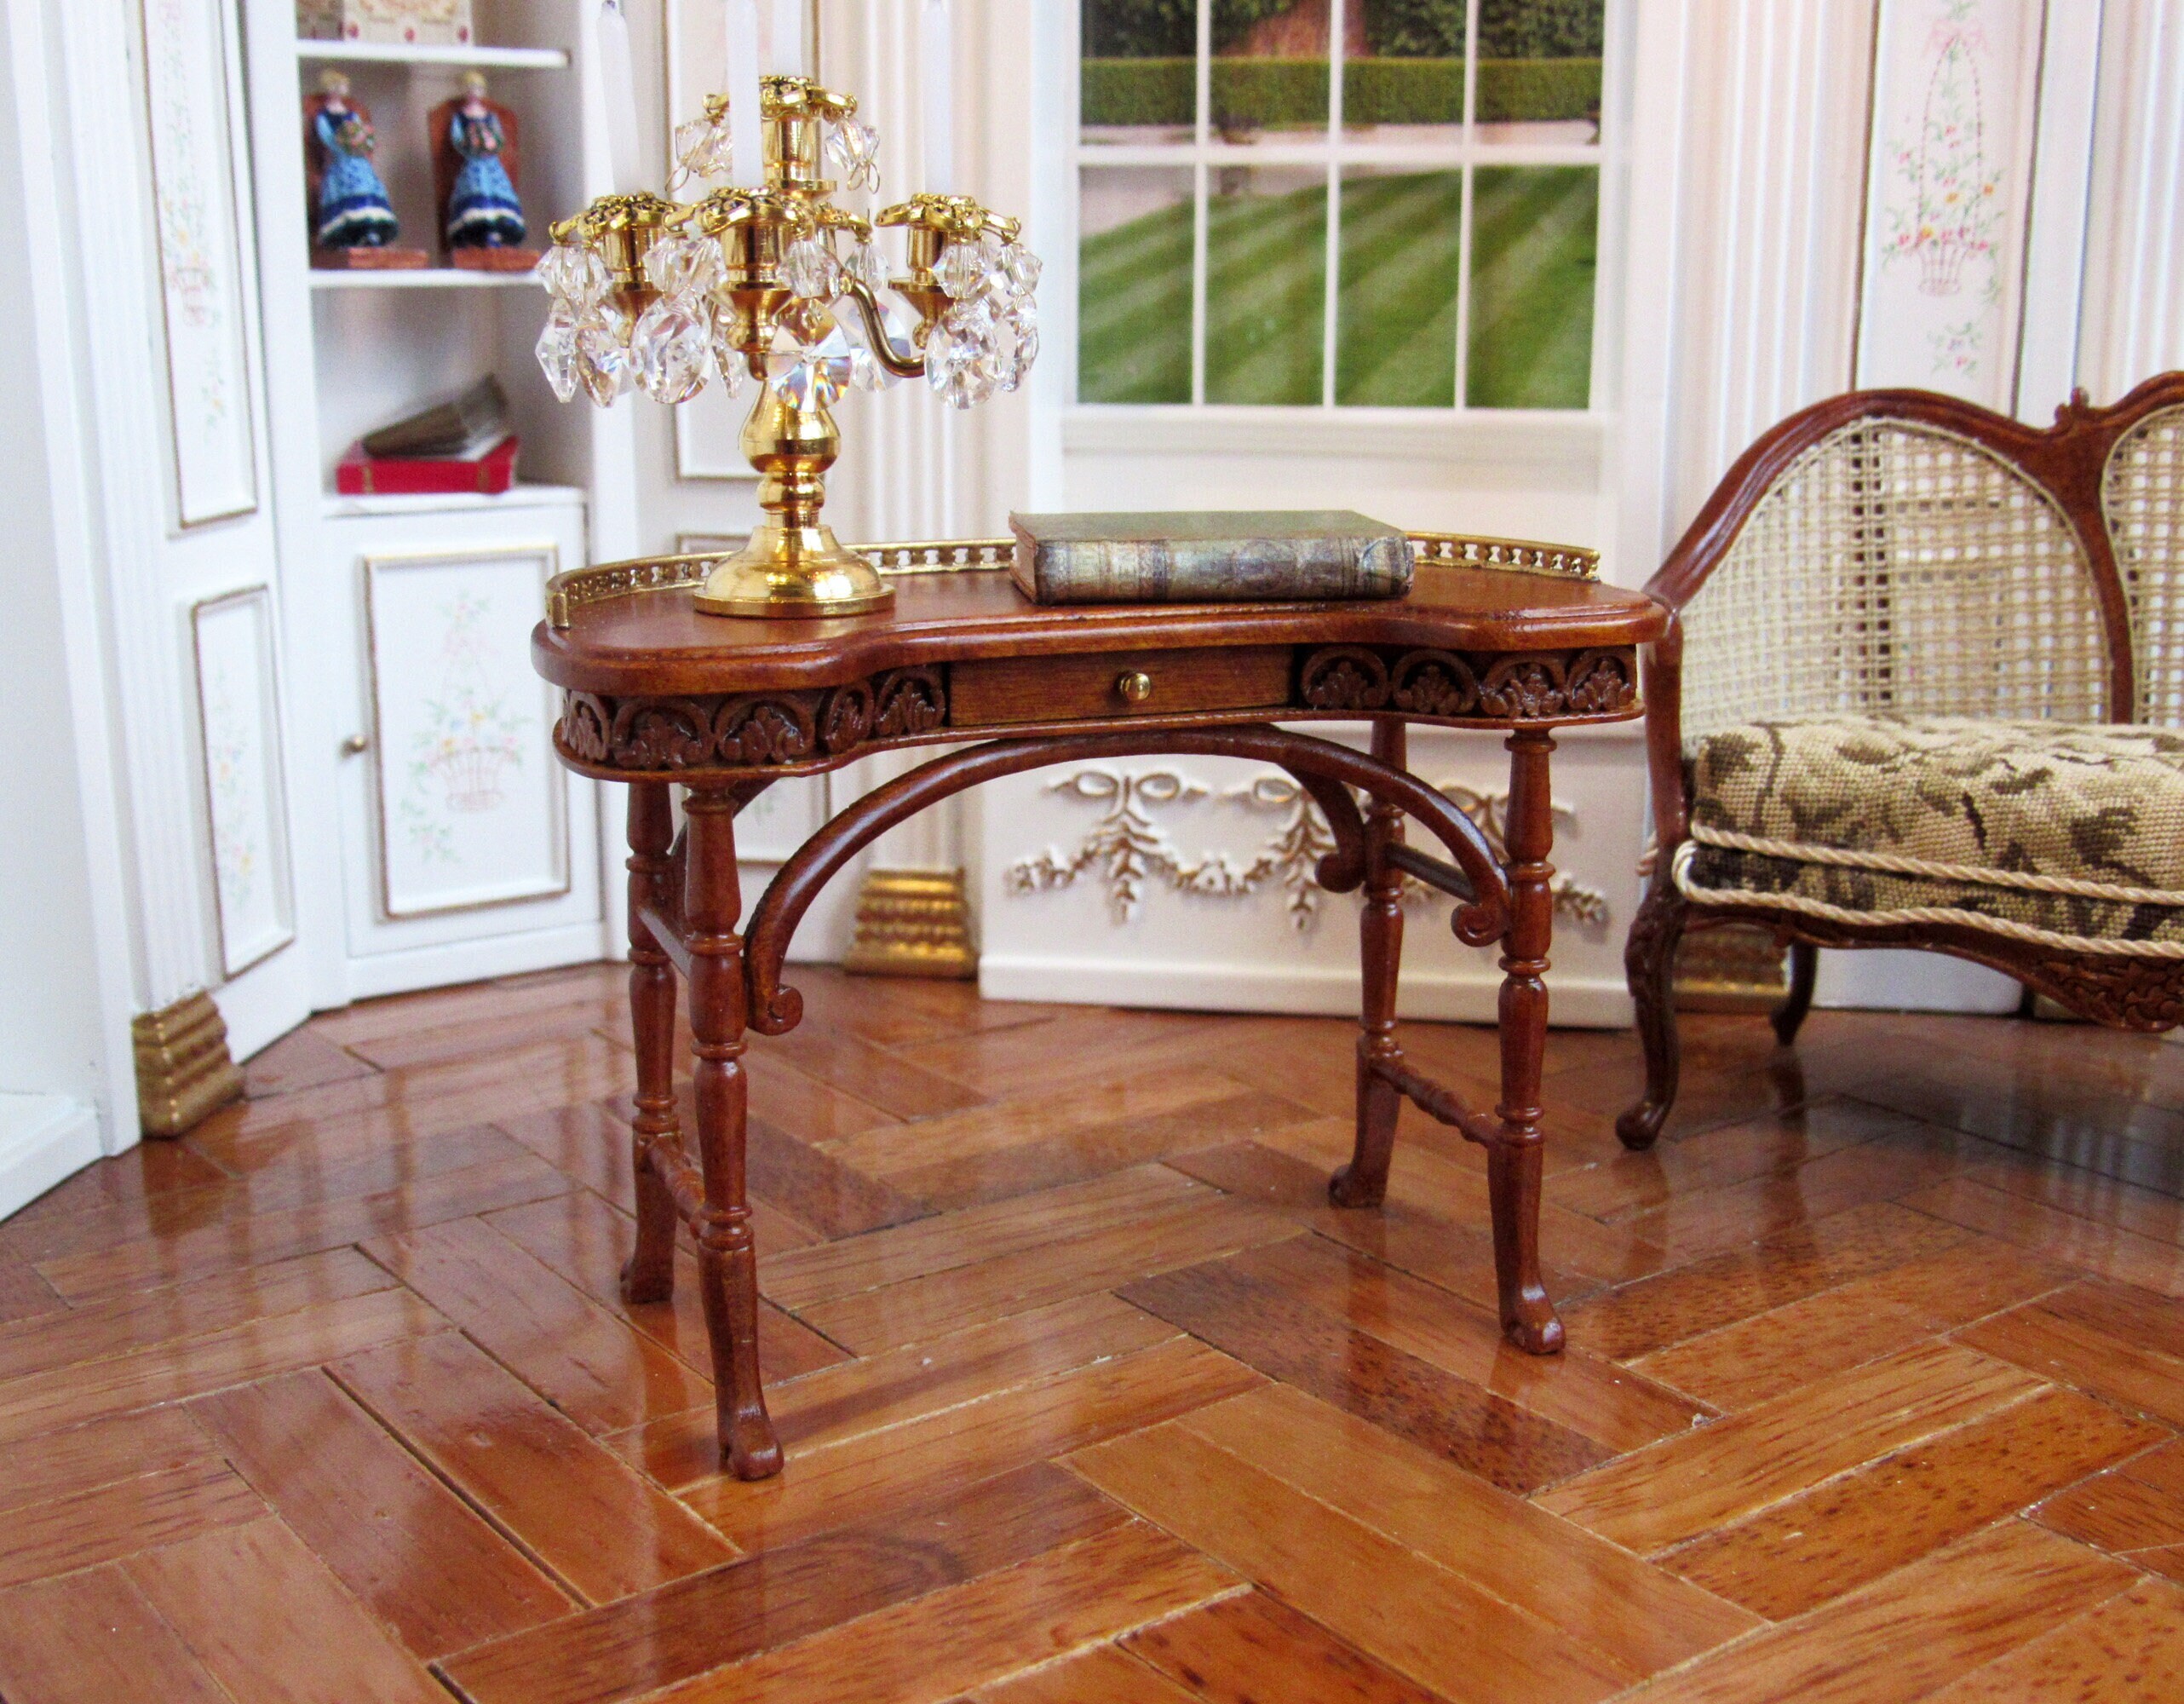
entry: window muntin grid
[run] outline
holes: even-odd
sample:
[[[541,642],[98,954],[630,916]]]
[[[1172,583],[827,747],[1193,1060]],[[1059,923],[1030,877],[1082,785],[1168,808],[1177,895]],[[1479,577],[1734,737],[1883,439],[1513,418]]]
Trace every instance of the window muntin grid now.
[[[1601,185],[1600,131],[1605,0],[1080,0],[1078,400],[1581,411],[1591,404]],[[1439,222],[1419,222],[1414,245],[1361,243],[1354,227],[1382,220],[1406,192]],[[1147,297],[1180,302],[1181,286],[1145,276],[1157,264],[1180,268],[1188,242],[1189,321],[1146,311]],[[1239,212],[1270,228],[1260,273],[1239,275]],[[1239,294],[1268,296],[1287,322],[1239,313]],[[1315,360],[1297,349],[1315,306],[1320,320]],[[1376,264],[1406,273],[1407,290],[1373,275]],[[1238,371],[1265,377],[1264,389],[1237,387]],[[1160,206],[1132,220],[1124,210],[1150,200]],[[1448,276],[1440,296],[1428,287],[1436,266]],[[1163,192],[1188,175],[1188,199]],[[1269,361],[1270,342],[1291,358]]]

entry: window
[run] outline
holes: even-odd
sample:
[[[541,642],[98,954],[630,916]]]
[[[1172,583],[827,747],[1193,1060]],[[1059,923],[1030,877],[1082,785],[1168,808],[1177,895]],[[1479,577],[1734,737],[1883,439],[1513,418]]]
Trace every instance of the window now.
[[[1083,402],[1577,410],[1589,401],[1598,228],[1604,0],[1081,0],[1078,398]]]

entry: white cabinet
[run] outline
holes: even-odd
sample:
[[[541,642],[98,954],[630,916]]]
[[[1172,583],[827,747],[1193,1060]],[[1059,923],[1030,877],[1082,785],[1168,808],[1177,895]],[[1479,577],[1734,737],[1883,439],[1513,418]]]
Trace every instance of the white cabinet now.
[[[310,959],[313,1005],[598,958],[617,949],[619,909],[601,872],[618,838],[618,792],[603,847],[601,787],[564,771],[550,748],[555,704],[529,665],[529,636],[550,573],[635,551],[633,411],[563,407],[550,394],[532,354],[544,296],[529,277],[452,269],[356,273],[311,268],[302,103],[330,66],[348,78],[379,138],[376,164],[402,227],[400,242],[440,258],[427,115],[477,68],[520,122],[520,189],[532,245],[606,185],[600,128],[589,123],[581,0],[480,0],[477,48],[466,51],[297,40],[293,0],[244,0],[273,476],[282,551],[290,766],[296,803],[298,933]],[[346,498],[335,493],[335,464],[359,437],[490,375],[501,380],[522,443],[517,487],[502,497]]]

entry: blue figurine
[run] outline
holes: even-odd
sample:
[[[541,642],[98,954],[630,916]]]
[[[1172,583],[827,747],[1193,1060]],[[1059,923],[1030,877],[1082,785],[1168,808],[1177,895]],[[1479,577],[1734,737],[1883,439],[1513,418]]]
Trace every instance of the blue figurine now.
[[[319,248],[331,250],[387,247],[399,237],[399,223],[372,162],[377,142],[368,112],[350,101],[350,81],[340,72],[329,70],[321,79],[321,96],[311,104],[310,126],[319,173],[314,242]]]
[[[511,172],[515,147],[514,114],[486,97],[487,80],[474,70],[463,77],[462,100],[451,105],[445,142],[459,165],[445,199],[444,234],[450,249],[521,249],[526,235],[526,223]]]

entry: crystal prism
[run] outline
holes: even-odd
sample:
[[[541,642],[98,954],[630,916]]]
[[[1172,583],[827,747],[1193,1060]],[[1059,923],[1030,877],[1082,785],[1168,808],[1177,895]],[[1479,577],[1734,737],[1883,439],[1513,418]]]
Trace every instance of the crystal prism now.
[[[876,130],[855,118],[844,118],[833,126],[825,141],[828,156],[842,170],[847,184],[851,188],[876,189],[880,180],[876,155],[880,141]]]
[[[720,284],[725,268],[718,242],[703,238],[667,236],[655,242],[647,256],[646,268],[653,285],[666,297],[700,296]]]
[[[590,250],[558,244],[541,259],[535,273],[554,297],[580,310],[605,300],[612,283],[601,258]]]
[[[807,237],[790,244],[782,256],[779,270],[781,279],[799,297],[822,302],[830,301],[841,291],[842,268],[830,249],[816,239]]]
[[[845,276],[860,282],[875,293],[887,288],[887,267],[883,257],[876,247],[869,241],[860,241],[843,266]]]
[[[978,293],[985,285],[990,271],[983,242],[958,240],[950,244],[935,271],[942,287],[950,296],[960,302]]]
[[[579,375],[595,404],[608,407],[633,387],[636,377],[629,347],[629,325],[626,315],[610,306],[601,306],[579,325],[576,334]]]
[[[805,345],[800,355],[772,381],[777,394],[800,408],[833,402],[853,380],[854,352],[840,324],[830,324],[824,335]]]
[[[565,302],[557,302],[545,325],[535,348],[538,361],[558,400],[565,404],[573,400],[578,383],[577,325],[575,315]]]
[[[638,322],[631,340],[631,354],[636,365],[638,379],[649,396],[663,405],[673,406],[690,399],[704,389],[711,345],[706,327],[680,297],[664,297],[650,307]]]
[[[1028,298],[1035,294],[1043,269],[1043,263],[1037,256],[1020,242],[1010,242],[1001,250],[1000,265],[1012,292],[1019,297]]]

